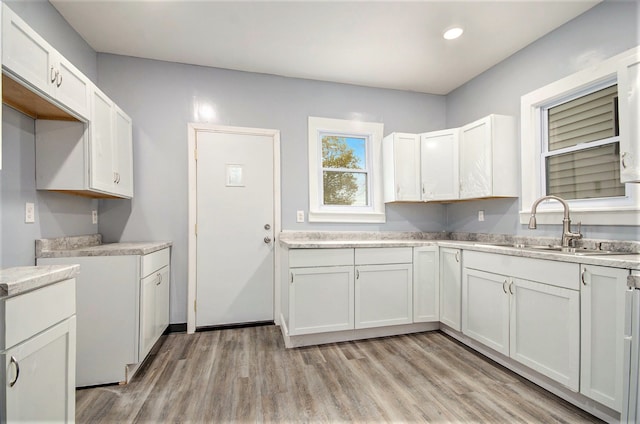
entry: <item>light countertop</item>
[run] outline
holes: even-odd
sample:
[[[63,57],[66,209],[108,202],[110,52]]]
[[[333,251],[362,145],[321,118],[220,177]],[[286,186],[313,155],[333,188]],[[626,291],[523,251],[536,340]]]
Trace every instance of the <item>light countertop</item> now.
[[[72,278],[78,275],[80,271],[80,265],[51,265],[47,266],[28,266],[8,268],[0,270],[0,297],[12,296]]]
[[[108,243],[103,244],[100,233],[86,236],[65,237],[52,239],[46,239],[36,240],[36,258],[52,258],[69,257],[92,256],[113,256],[136,255],[145,255],[171,246],[172,242],[166,241],[140,242]]]
[[[632,251],[628,253],[611,255],[582,255],[557,251],[535,250],[510,246],[493,245],[490,243],[501,244],[513,240],[507,236],[497,236],[493,239],[480,240],[457,240],[445,239],[441,233],[402,233],[396,234],[397,238],[393,238],[394,233],[379,233],[377,240],[374,233],[352,233],[332,233],[281,233],[279,241],[281,246],[288,249],[348,248],[403,247],[417,247],[434,245],[468,250],[566,262],[640,270],[640,254]],[[526,244],[542,245],[547,244],[557,244],[546,239],[527,239]],[[633,242],[628,244],[612,241],[608,245],[621,244],[624,249],[634,248]]]

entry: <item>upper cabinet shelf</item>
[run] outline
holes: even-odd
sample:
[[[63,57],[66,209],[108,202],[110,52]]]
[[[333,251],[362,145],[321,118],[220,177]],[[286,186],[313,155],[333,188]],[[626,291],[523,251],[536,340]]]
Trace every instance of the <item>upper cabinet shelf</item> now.
[[[132,143],[132,121],[118,106],[103,93],[83,74],[3,3],[2,8],[2,37],[3,103],[8,105],[36,119],[36,188],[43,190],[53,190],[93,197],[131,198],[133,194]]]

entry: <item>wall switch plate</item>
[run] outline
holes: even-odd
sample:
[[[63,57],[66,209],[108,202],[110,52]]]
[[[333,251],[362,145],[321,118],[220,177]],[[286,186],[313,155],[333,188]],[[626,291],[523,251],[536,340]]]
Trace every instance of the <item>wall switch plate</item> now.
[[[92,210],[92,223],[94,224],[98,224],[98,211],[96,210]]]
[[[478,213],[478,220],[479,222],[483,222],[485,219],[484,210],[479,210]]]
[[[35,221],[35,207],[34,203],[29,203],[28,201],[25,205],[25,223],[34,223]]]
[[[300,210],[298,210],[296,216],[296,222],[301,223],[303,223],[305,219],[304,215],[304,211]]]

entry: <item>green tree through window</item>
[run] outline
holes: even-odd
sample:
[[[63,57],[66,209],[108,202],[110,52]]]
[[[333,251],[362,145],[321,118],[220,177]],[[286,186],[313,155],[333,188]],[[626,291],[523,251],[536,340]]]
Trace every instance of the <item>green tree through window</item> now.
[[[366,193],[366,178],[365,159],[366,139],[329,135],[322,135],[322,144],[323,190],[324,190],[323,201],[325,205],[342,205],[367,204]]]

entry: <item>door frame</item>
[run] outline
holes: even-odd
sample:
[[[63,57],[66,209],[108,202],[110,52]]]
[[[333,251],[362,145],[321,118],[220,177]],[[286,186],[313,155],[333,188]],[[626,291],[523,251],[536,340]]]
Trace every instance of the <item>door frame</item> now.
[[[281,226],[281,215],[280,134],[280,130],[226,126],[203,123],[188,123],[188,269],[187,318],[187,333],[194,333],[196,329],[196,310],[197,274],[197,238],[196,234],[197,214],[197,162],[196,141],[198,132],[203,132],[242,135],[254,135],[271,137],[273,141],[273,154],[274,220],[273,236],[274,246],[274,273],[273,278],[274,288],[274,321],[278,326],[281,308],[280,301],[280,260],[281,250],[279,244],[279,234]]]

